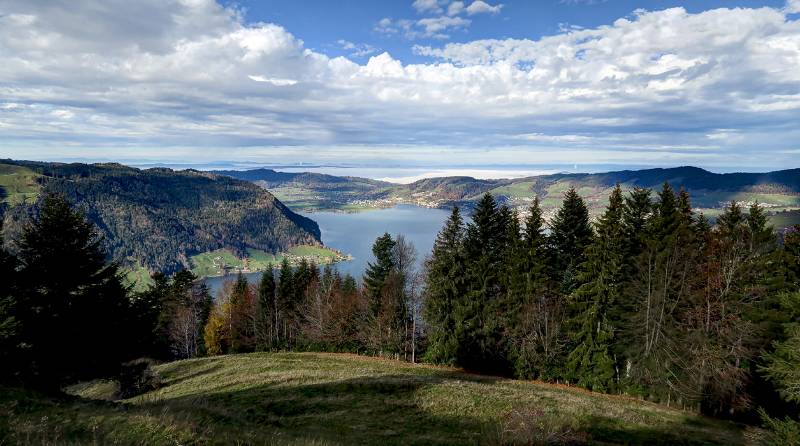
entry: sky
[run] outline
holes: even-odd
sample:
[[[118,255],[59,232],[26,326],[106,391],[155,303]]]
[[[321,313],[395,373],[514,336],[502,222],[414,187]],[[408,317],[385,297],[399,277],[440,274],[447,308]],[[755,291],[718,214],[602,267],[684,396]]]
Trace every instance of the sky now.
[[[523,172],[546,166],[659,166],[694,165],[718,171],[757,171],[800,167],[800,0],[643,1],[623,0],[478,0],[305,1],[123,0],[90,1],[0,0],[0,158],[51,160],[120,161],[134,164],[305,165],[417,168],[440,172],[448,169]]]

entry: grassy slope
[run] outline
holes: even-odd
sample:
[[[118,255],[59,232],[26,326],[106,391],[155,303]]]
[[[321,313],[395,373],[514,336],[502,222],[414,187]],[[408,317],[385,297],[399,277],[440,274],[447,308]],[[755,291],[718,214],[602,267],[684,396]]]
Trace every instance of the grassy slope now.
[[[151,272],[146,268],[137,262],[131,264],[134,265],[123,269],[125,284],[133,287],[134,291],[143,291],[149,287],[154,282],[151,276]]]
[[[744,434],[739,426],[623,397],[594,394],[574,388],[470,375],[451,369],[337,354],[260,353],[189,360],[165,364],[156,368],[164,381],[162,388],[118,404],[80,399],[66,401],[54,400],[0,388],[0,432],[12,443],[75,443],[160,444],[477,444],[526,443],[546,432],[560,433],[564,437],[599,444],[745,444]],[[76,389],[82,395],[100,398],[114,387],[105,383]],[[537,428],[519,428],[519,420],[532,421]]]
[[[0,202],[6,202],[13,205],[25,202],[33,202],[37,198],[40,188],[36,180],[39,176],[37,173],[26,167],[0,163]]]

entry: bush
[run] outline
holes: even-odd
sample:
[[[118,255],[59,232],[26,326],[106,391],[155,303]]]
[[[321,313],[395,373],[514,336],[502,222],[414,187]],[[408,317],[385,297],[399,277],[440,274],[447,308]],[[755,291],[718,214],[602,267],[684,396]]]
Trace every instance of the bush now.
[[[512,410],[503,417],[504,421],[500,427],[497,437],[492,443],[503,445],[528,445],[532,446],[545,445],[579,445],[588,444],[591,440],[588,434],[565,424],[563,420],[558,419],[542,410],[524,407]]]
[[[123,399],[132,397],[159,388],[161,383],[160,378],[153,368],[154,362],[150,359],[142,358],[123,364],[119,374],[119,398]]]
[[[800,421],[794,420],[787,416],[783,419],[775,418],[770,417],[762,408],[758,410],[765,428],[766,432],[759,443],[764,446],[800,446]]]

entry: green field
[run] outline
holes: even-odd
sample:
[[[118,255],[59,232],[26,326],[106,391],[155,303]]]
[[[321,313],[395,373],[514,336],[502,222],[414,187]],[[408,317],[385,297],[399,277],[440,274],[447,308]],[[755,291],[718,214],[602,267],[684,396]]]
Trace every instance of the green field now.
[[[134,291],[143,291],[150,285],[154,283],[151,276],[151,272],[147,268],[137,263],[136,265],[123,269],[124,277],[124,283],[127,285],[132,286]]]
[[[0,444],[292,444],[340,445],[361,444],[401,445],[420,444],[546,444],[559,441],[566,444],[711,444],[730,445],[745,444],[745,437],[751,435],[740,426],[626,397],[597,394],[574,388],[468,374],[452,369],[340,354],[284,353],[258,353],[180,361],[156,366],[163,383],[160,389],[120,402],[100,401],[96,399],[113,399],[114,383],[104,382],[73,387],[74,399],[48,397],[6,388],[0,390],[0,434],[6,437]]]
[[[261,250],[247,248],[247,257],[241,259],[228,249],[223,249],[202,253],[191,257],[192,272],[199,277],[219,276],[227,272],[235,272],[240,270],[244,272],[264,271],[271,266],[277,266],[283,261],[284,257],[288,258],[290,264],[297,265],[302,259],[319,264],[328,264],[345,259],[342,255],[331,249],[323,247],[307,246],[298,246],[290,248],[288,252],[274,255]]]
[[[0,202],[5,202],[13,205],[26,202],[34,202],[39,194],[40,186],[36,179],[40,176],[33,171],[25,167],[6,164],[0,164]]]
[[[780,212],[770,215],[770,223],[776,228],[785,228],[800,224],[800,210],[792,210],[788,211]]]

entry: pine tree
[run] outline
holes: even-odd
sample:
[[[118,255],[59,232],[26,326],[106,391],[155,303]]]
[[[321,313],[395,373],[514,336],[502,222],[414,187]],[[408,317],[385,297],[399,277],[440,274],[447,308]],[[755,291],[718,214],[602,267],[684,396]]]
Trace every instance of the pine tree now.
[[[172,286],[169,278],[161,273],[156,273],[151,276],[152,282],[147,289],[133,296],[132,301],[133,326],[135,327],[135,333],[131,337],[136,341],[138,356],[166,360],[172,359],[172,353],[169,338],[169,327],[174,309],[172,298]]]
[[[550,263],[553,257],[550,252],[544,230],[545,223],[537,196],[533,201],[525,221],[518,273],[523,279],[524,288],[519,307],[511,309],[515,324],[509,331],[508,335],[513,337],[513,348],[511,355],[517,375],[524,378],[556,379],[561,377],[562,356],[564,343],[561,328],[563,317],[563,300],[557,286],[551,279],[552,275]]]
[[[625,265],[623,211],[624,203],[621,188],[617,185],[610,196],[608,208],[597,223],[597,235],[587,251],[587,260],[582,266],[579,278],[582,284],[570,298],[571,323],[574,327],[572,340],[574,347],[567,359],[567,369],[570,377],[580,385],[596,391],[609,391],[615,387],[616,367],[613,351],[615,336],[619,328],[618,321],[612,319],[613,309],[618,303],[624,280]]]
[[[692,218],[687,218],[686,211],[687,200],[683,200],[683,213],[673,190],[666,182],[659,193],[646,224],[641,252],[636,260],[634,273],[626,290],[625,302],[630,306],[630,315],[622,340],[627,358],[621,374],[625,380],[638,387],[647,387],[652,391],[669,398],[666,393],[683,383],[680,362],[684,359],[680,338],[680,314],[688,301],[691,289],[689,282],[695,269],[698,255],[696,237],[691,227]]]
[[[487,193],[478,202],[472,216],[472,220],[467,226],[464,244],[464,252],[466,263],[466,292],[456,308],[456,332],[459,344],[457,359],[458,364],[469,369],[497,373],[502,373],[508,370],[507,355],[503,349],[501,308],[505,297],[505,291],[502,287],[504,262],[505,232],[499,210],[493,197]]]
[[[776,258],[771,287],[772,289],[777,290],[795,291],[800,290],[800,224],[799,224],[785,230],[783,234],[783,242],[779,250],[776,251],[775,258]]]
[[[16,278],[16,258],[6,251],[3,240],[2,233],[2,214],[0,214],[0,361],[4,364],[9,364],[13,361],[12,356],[14,345],[19,345],[15,342],[19,328],[19,324],[14,314],[15,310],[16,299],[14,293]],[[0,378],[4,374],[10,370],[0,371]]]
[[[271,263],[263,273],[258,288],[257,313],[256,317],[258,348],[262,350],[268,350],[272,348],[276,341],[276,331],[278,326],[276,306],[276,283]]]
[[[291,331],[290,322],[291,324],[291,316],[294,312],[294,304],[295,288],[293,270],[289,263],[288,259],[284,257],[281,264],[276,299],[276,319],[278,323],[276,340],[278,340],[278,344],[284,347],[288,347],[290,342],[289,338]]]
[[[455,365],[458,343],[455,333],[456,322],[454,318],[455,306],[464,293],[464,261],[461,250],[464,233],[463,221],[458,207],[454,207],[449,218],[437,236],[431,256],[427,263],[428,273],[426,277],[424,316],[430,328],[426,353],[426,359],[431,362],[450,365]]]
[[[239,272],[231,290],[230,299],[230,351],[234,353],[247,352],[254,350],[254,338],[252,319],[254,315],[253,309],[255,300],[245,276]]]
[[[17,241],[20,275],[19,300],[13,315],[20,325],[20,342],[26,345],[24,353],[16,365],[21,367],[25,378],[34,380],[43,385],[56,386],[68,380],[96,377],[114,371],[121,361],[131,356],[131,347],[126,336],[130,302],[116,265],[106,263],[100,240],[92,224],[87,221],[83,213],[72,209],[69,203],[61,196],[47,195],[41,201],[38,215],[24,228],[21,239]]]
[[[364,282],[370,301],[370,307],[373,315],[377,316],[380,310],[383,289],[390,272],[394,265],[392,256],[392,252],[395,242],[387,232],[385,234],[377,238],[373,244],[372,251],[376,261],[368,263],[364,278]]]
[[[779,307],[786,318],[781,339],[773,343],[773,349],[764,355],[766,364],[760,368],[767,378],[777,385],[782,397],[788,401],[800,402],[800,292],[782,294]]]
[[[676,233],[680,225],[686,221],[678,207],[679,203],[669,183],[665,182],[660,192],[659,192],[657,201],[654,207],[654,215],[649,229],[653,237],[662,242]]]
[[[585,260],[585,250],[591,243],[593,234],[589,219],[588,210],[583,200],[572,186],[565,194],[562,205],[552,222],[550,239],[553,247],[554,261],[554,270],[557,279],[562,285],[562,290],[567,294],[571,293],[579,283],[577,275],[580,266]]]
[[[625,199],[625,205],[623,209],[623,224],[625,232],[625,238],[624,245],[626,258],[631,260],[636,258],[643,250],[646,233],[648,218],[652,211],[653,207],[651,199],[651,190],[647,188],[634,188]],[[629,279],[633,271],[627,271],[627,276]]]
[[[776,248],[776,240],[774,228],[769,224],[768,217],[762,206],[755,202],[750,207],[746,217],[748,233],[749,248],[750,252],[756,255],[763,254]]]

